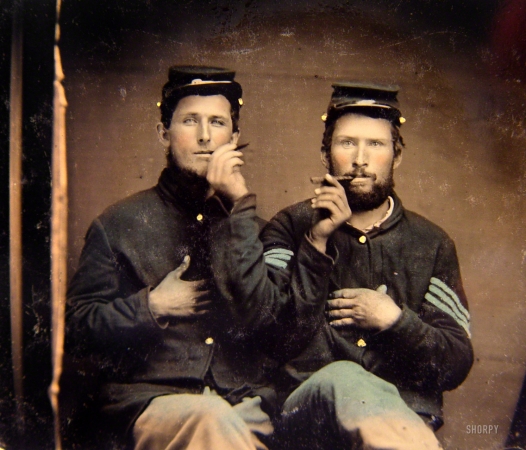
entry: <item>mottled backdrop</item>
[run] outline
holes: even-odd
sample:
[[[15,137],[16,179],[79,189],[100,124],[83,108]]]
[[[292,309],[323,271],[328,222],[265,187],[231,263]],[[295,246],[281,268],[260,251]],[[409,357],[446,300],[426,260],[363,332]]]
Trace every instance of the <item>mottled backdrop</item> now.
[[[260,215],[268,219],[283,207],[312,195],[309,176],[324,174],[319,155],[323,124],[320,118],[327,104],[335,80],[366,80],[399,84],[403,115],[408,119],[402,129],[406,145],[402,165],[396,174],[396,188],[406,207],[424,215],[445,229],[455,239],[472,314],[472,329],[476,361],[467,382],[445,397],[446,426],[438,433],[446,449],[500,449],[506,437],[525,372],[526,348],[524,344],[526,232],[525,228],[526,156],[524,37],[525,8],[508,9],[526,2],[430,1],[321,1],[261,0],[235,1],[217,0],[177,2],[146,0],[104,2],[75,0],[64,2],[62,39],[66,89],[69,106],[67,115],[70,189],[70,274],[75,270],[84,235],[91,220],[113,202],[155,184],[164,163],[164,154],[154,131],[160,115],[156,104],[170,64],[205,64],[234,68],[244,89],[240,142],[249,142],[244,170],[250,188],[257,194]],[[499,425],[497,435],[468,434],[469,425]]]

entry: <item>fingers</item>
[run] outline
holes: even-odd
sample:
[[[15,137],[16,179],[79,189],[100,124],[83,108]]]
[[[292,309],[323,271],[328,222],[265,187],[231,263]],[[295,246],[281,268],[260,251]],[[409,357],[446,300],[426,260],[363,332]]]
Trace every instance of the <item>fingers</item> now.
[[[216,191],[221,193],[235,202],[239,198],[247,193],[245,181],[239,170],[245,164],[242,158],[243,153],[236,150],[235,144],[227,144],[219,148],[213,153],[209,163],[206,177],[212,188]]]
[[[339,198],[343,203],[343,199],[346,198],[345,193],[345,192],[341,186],[337,188],[333,186],[323,186],[318,188],[314,189],[314,193],[316,194],[316,198],[319,198],[321,196],[333,196]]]
[[[332,210],[337,214],[341,214],[345,212],[346,208],[345,202],[339,194],[331,192],[326,192],[319,194],[311,200],[312,206],[315,208],[326,208]]]
[[[350,210],[345,192],[342,186],[334,179],[334,183],[338,184],[338,186],[330,185],[332,186],[325,186],[315,189],[316,196],[311,201],[313,209],[319,209],[323,208],[328,210],[333,218],[338,222],[342,222],[350,218],[352,214]]]
[[[330,299],[336,299],[340,298],[347,299],[351,299],[355,298],[361,293],[362,289],[358,288],[347,288],[343,289],[337,290],[329,294]]]
[[[338,299],[328,300],[327,303],[327,310],[344,309],[351,309],[355,307],[357,303],[354,299],[340,298],[336,298]]]
[[[335,319],[352,318],[354,313],[355,312],[351,309],[333,309],[328,312],[327,315],[330,319]]]
[[[212,159],[216,159],[229,152],[236,149],[237,145],[234,143],[227,143],[216,148],[212,154]],[[237,152],[240,153],[242,152]]]
[[[346,327],[352,325],[357,325],[356,321],[349,317],[347,317],[347,318],[335,320],[330,322],[330,326],[337,328],[342,327]]]
[[[241,151],[237,151],[233,150],[235,151],[230,151],[216,156],[214,152],[211,159],[211,163],[216,166],[220,166],[229,163],[233,160],[235,160],[235,164],[230,164],[230,166],[235,165],[243,164],[243,159],[242,161],[243,154]]]
[[[208,290],[204,291],[199,291],[195,292],[195,296],[194,298],[195,302],[203,302],[208,301],[210,295],[210,291]]]
[[[183,260],[183,261],[180,266],[179,266],[172,272],[175,278],[180,279],[181,277],[186,271],[189,267],[190,263],[190,256],[186,255]]]
[[[209,308],[212,303],[210,300],[204,301],[199,301],[197,298],[193,309],[195,313],[201,313],[201,314],[209,311]]]
[[[329,174],[326,174],[324,177],[323,185],[321,186],[333,186],[339,188],[343,191],[344,191],[342,186],[338,181],[336,178]]]
[[[387,286],[383,284],[379,286],[376,290],[376,292],[383,294],[387,294]]]
[[[236,146],[233,144],[227,144],[217,148],[212,154],[209,165],[209,175],[216,176],[225,168],[230,168],[244,164],[242,160],[243,154],[241,151],[236,150]]]
[[[213,285],[213,283],[208,279],[202,279],[200,280],[194,280],[190,281],[182,280],[180,281],[184,281],[187,285],[188,286],[192,288],[196,291],[205,291],[210,290]]]

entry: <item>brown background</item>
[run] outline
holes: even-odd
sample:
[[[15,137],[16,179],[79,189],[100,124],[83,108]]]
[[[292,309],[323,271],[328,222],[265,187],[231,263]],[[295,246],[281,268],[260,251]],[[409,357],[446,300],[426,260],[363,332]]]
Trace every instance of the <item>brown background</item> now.
[[[308,176],[324,174],[318,155],[324,123],[319,119],[329,101],[331,82],[338,80],[364,80],[399,84],[401,88],[399,98],[407,121],[402,130],[406,145],[402,164],[396,174],[397,192],[407,208],[421,213],[445,229],[456,242],[472,316],[472,335],[477,359],[466,383],[445,397],[446,426],[438,433],[446,449],[502,449],[525,373],[526,349],[524,345],[526,233],[525,226],[526,158],[525,89],[526,77],[509,53],[494,45],[499,11],[496,6],[480,12],[476,2],[321,2],[254,1],[232,2],[218,0],[198,2],[131,2],[106,6],[96,1],[89,9],[79,1],[66,5],[63,34],[66,87],[69,104],[67,125],[70,187],[70,275],[75,269],[85,233],[90,221],[116,200],[154,185],[165,161],[154,130],[160,115],[156,106],[170,64],[196,64],[217,65],[235,69],[245,92],[241,120],[242,142],[249,142],[244,171],[250,187],[258,196],[258,213],[267,220],[283,207],[313,195]],[[467,434],[467,425],[499,425],[498,434],[488,435]]]

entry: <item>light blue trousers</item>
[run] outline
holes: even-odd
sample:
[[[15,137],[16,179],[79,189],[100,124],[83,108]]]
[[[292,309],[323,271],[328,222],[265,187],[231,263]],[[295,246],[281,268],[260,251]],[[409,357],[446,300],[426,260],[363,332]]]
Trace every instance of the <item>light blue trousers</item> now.
[[[313,450],[318,449],[336,450],[340,449],[425,450],[442,448],[433,432],[416,413],[409,408],[400,396],[395,386],[368,372],[359,365],[348,361],[340,361],[332,363],[315,373],[292,393],[284,404],[279,434],[281,441],[281,448],[298,450],[305,449]]]

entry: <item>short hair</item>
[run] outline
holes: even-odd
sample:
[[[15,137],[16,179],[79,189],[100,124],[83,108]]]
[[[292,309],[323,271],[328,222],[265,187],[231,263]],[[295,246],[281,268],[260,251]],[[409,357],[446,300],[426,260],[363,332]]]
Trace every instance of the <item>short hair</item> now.
[[[330,115],[325,123],[325,128],[322,141],[321,151],[327,154],[330,154],[333,135],[337,121],[342,117],[348,115],[360,115],[376,119],[385,119],[390,123],[394,154],[394,157],[398,157],[401,154],[405,144],[401,135],[399,126],[389,113],[382,108],[374,107],[356,107],[358,108],[348,109]]]

